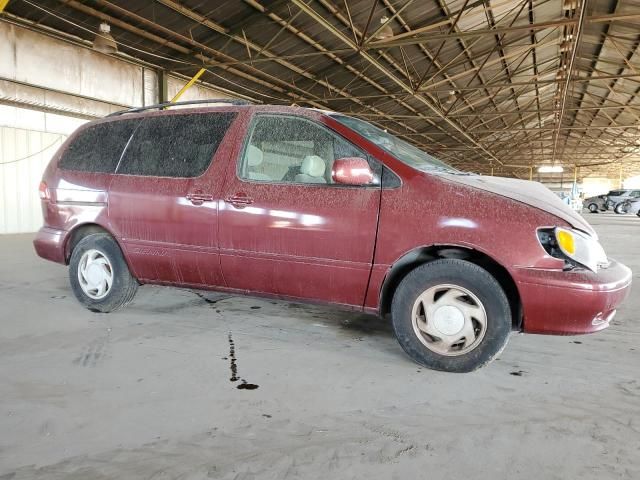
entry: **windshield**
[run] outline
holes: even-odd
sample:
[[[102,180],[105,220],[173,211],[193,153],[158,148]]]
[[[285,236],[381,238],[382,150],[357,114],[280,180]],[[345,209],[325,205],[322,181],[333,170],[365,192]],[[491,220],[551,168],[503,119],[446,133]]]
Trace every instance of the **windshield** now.
[[[441,171],[449,173],[462,173],[407,142],[367,122],[351,117],[340,115],[332,115],[332,118],[355,131],[384,150],[389,153],[402,162],[419,170],[426,171]]]

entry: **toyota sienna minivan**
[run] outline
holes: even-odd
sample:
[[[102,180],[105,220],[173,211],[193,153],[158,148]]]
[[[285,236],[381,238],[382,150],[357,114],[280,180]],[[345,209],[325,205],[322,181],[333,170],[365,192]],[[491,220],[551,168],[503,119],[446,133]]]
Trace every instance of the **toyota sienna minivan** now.
[[[39,256],[69,266],[71,288],[80,303],[95,312],[111,312],[130,303],[140,284],[157,284],[331,304],[390,318],[400,345],[413,360],[429,368],[457,372],[469,372],[491,361],[504,347],[511,331],[564,335],[594,332],[607,327],[631,288],[631,270],[606,255],[592,227],[540,183],[468,174],[454,169],[408,143],[367,122],[338,113],[296,107],[252,105],[229,101],[172,110],[163,106],[125,111],[84,125],[68,138],[48,165],[39,189],[45,221],[33,244]]]

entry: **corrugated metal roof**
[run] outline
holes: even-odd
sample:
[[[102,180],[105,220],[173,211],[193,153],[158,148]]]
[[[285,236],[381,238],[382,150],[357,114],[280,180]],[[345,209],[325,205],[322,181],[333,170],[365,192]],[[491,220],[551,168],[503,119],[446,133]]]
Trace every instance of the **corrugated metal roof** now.
[[[291,103],[340,111],[368,119],[404,137],[457,166],[485,173],[527,176],[527,167],[551,162],[581,166],[581,174],[605,171],[617,177],[621,166],[625,176],[640,173],[640,105],[636,97],[640,89],[640,5],[632,0],[401,0],[272,0],[252,0],[220,2],[188,0],[89,0],[12,0],[7,7],[8,14],[91,41],[101,20],[109,22],[121,52],[173,71],[191,75],[204,64],[208,71],[202,78],[208,83],[239,92],[262,103]],[[385,16],[391,32],[382,29]]]

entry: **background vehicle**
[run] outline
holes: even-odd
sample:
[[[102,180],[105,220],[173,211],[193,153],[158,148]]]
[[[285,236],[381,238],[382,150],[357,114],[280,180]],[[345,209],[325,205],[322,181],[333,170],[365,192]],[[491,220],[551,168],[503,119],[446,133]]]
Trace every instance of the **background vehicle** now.
[[[596,213],[607,210],[607,202],[608,200],[607,195],[600,195],[588,198],[583,201],[583,205],[592,213]]]
[[[65,142],[46,169],[40,189],[45,223],[33,243],[40,257],[69,265],[70,284],[77,299],[92,311],[110,312],[129,304],[141,282],[333,304],[390,317],[400,345],[413,360],[432,369],[460,372],[472,371],[491,361],[506,345],[511,329],[550,334],[589,333],[606,328],[630,289],[631,273],[627,267],[607,257],[590,225],[545,187],[535,182],[472,175],[457,171],[408,143],[364,121],[335,113],[295,107],[238,104],[229,100],[223,106],[168,110],[162,105],[127,112],[84,125]],[[469,210],[469,197],[487,208]]]
[[[618,213],[625,214],[634,214],[640,217],[640,198],[633,200],[626,200],[622,202],[617,208],[621,211]]]
[[[624,213],[619,207],[622,202],[636,198],[640,198],[640,190],[635,190],[627,189],[625,190],[619,190],[611,191],[607,194],[608,200],[608,207],[612,209],[619,214]]]

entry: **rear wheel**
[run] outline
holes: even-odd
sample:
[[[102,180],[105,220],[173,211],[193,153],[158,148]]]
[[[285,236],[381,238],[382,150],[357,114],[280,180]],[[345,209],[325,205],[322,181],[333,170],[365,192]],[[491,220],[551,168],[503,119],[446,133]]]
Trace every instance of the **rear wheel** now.
[[[496,280],[485,270],[471,262],[455,259],[441,259],[419,266],[408,274],[399,285],[392,302],[393,327],[398,341],[407,354],[416,362],[431,369],[453,372],[470,372],[488,363],[506,346],[511,329],[511,311],[506,295]]]
[[[118,245],[108,233],[98,233],[89,235],[81,239],[72,251],[69,267],[69,276],[72,289],[79,302],[92,311],[106,313],[114,311],[131,302],[137,290],[138,284],[131,274]]]
[[[592,203],[588,205],[588,210],[592,213],[598,213],[598,208],[597,204],[593,203]]]

